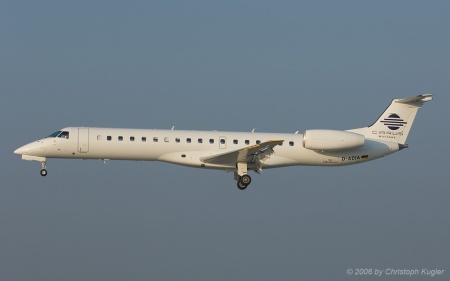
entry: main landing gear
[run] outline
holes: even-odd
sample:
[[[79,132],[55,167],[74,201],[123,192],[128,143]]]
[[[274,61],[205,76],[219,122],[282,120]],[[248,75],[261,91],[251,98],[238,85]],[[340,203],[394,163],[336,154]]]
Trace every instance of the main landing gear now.
[[[47,176],[46,163],[47,162],[41,162],[42,166],[42,168],[40,172],[40,175],[44,177]]]
[[[237,187],[241,190],[243,190],[247,188],[247,187],[251,182],[251,177],[248,175],[246,174],[242,176],[239,176],[239,178],[237,182]]]
[[[241,190],[243,190],[247,188],[247,187],[251,182],[252,181],[250,176],[247,173],[247,163],[237,163],[237,170],[234,174],[234,178],[237,182],[237,187]]]

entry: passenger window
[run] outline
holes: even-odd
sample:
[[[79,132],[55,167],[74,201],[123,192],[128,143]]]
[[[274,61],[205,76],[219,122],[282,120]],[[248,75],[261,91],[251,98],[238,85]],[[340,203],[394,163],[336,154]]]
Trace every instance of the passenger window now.
[[[245,144],[248,145],[250,144],[250,141],[249,140],[245,140]]]
[[[146,137],[142,137],[142,142],[146,142]]]
[[[238,144],[238,140],[236,138],[234,141],[233,139],[233,144]]]
[[[225,144],[225,139],[221,139],[220,142],[221,144]]]
[[[97,140],[101,140],[102,139],[101,135],[98,135],[97,138]]]
[[[123,141],[123,137],[121,136],[119,136],[118,139],[119,141]]]
[[[200,137],[198,140],[198,143],[202,143],[203,141]]]
[[[135,141],[135,137],[133,136],[131,136],[130,139],[130,141]]]
[[[111,136],[107,136],[107,140],[110,141],[112,140],[112,137]]]
[[[290,141],[289,144],[290,146],[294,146],[294,142],[292,141]]]
[[[164,140],[165,142],[169,142],[169,137],[165,137]]]
[[[153,140],[153,142],[158,142],[158,137],[154,137]]]
[[[215,143],[214,142],[214,139],[210,139],[209,142],[211,144]]]
[[[187,143],[191,143],[191,138],[187,138],[186,141]]]
[[[256,144],[260,144],[262,142],[260,140],[256,140]]]
[[[180,143],[180,138],[177,138],[175,139],[176,143]]]

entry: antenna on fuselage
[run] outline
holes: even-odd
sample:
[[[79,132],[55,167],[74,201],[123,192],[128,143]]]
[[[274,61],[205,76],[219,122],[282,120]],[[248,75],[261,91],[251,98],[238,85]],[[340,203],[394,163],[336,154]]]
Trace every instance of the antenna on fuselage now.
[[[175,126],[172,126],[171,130],[174,130]]]
[[[252,131],[253,134],[254,132],[257,128],[253,128]]]

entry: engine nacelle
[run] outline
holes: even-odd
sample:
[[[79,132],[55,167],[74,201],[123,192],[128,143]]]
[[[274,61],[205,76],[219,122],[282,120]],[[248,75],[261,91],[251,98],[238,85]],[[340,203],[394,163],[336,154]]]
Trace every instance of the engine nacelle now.
[[[335,151],[351,149],[359,147],[364,145],[365,137],[359,134],[345,131],[331,130],[306,130],[303,135],[303,147],[312,150],[331,151]]]

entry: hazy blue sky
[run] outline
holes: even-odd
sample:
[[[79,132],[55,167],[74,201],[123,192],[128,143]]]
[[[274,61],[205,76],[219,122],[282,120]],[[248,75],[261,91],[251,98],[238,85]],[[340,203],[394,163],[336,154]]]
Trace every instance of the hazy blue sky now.
[[[444,269],[446,274],[433,280],[447,280],[450,275],[449,133],[450,43],[450,1],[10,1],[2,0],[0,5],[0,119],[2,146],[0,153],[0,280],[329,280],[364,279],[346,274],[347,268],[398,269]],[[48,160],[49,177],[39,176],[39,163],[23,161],[12,150],[67,126],[157,128],[238,131],[292,132],[318,128],[347,129],[370,125],[394,98],[408,97],[424,93],[435,93],[435,100],[421,108],[408,140],[410,148],[380,160],[361,165],[338,168],[296,167],[264,171],[261,175],[252,174],[253,184],[245,191],[238,191],[232,174],[181,167],[163,163],[114,161]],[[396,280],[391,275],[376,280]]]

